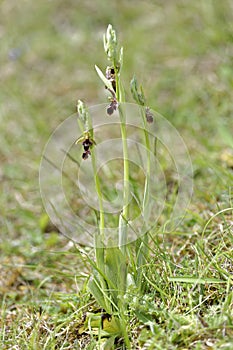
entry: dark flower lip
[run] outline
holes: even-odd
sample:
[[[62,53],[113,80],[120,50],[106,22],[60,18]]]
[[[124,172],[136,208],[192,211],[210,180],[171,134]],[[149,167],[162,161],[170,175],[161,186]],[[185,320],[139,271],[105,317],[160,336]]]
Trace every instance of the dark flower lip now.
[[[147,115],[146,118],[148,123],[152,123],[153,121],[153,116],[151,115]]]
[[[88,138],[89,139],[85,139],[82,144],[83,145],[85,150],[87,150],[89,147],[93,145],[93,142]],[[87,149],[85,149],[86,147]]]
[[[96,145],[95,141],[91,138],[90,133],[87,131],[85,131],[83,136],[79,138],[76,142],[76,144],[78,143],[82,143],[83,148],[84,152],[82,154],[82,159],[86,159],[91,155],[90,148],[92,148],[93,145]]]
[[[110,104],[107,108],[107,113],[108,115],[112,115],[114,111],[114,109]]]
[[[152,118],[154,117],[152,112],[150,111],[149,107],[146,107],[145,113],[146,119],[148,123],[152,123],[154,119]]]
[[[91,154],[90,150],[88,150],[82,154],[82,157],[85,161],[87,159],[90,154],[91,156]]]
[[[108,115],[112,115],[115,110],[117,110],[118,104],[117,100],[115,99],[113,99],[107,108],[107,113]]]
[[[87,151],[89,150],[89,145],[82,145],[84,146],[84,150]]]

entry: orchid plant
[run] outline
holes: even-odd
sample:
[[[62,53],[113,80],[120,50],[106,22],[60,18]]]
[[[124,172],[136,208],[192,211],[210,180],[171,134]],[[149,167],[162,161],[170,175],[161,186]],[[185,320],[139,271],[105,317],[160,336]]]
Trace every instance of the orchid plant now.
[[[129,211],[130,181],[129,152],[127,141],[127,125],[125,111],[122,107],[125,101],[125,94],[121,79],[121,75],[123,64],[123,47],[119,48],[116,33],[110,24],[103,38],[105,52],[107,56],[108,63],[105,75],[98,66],[95,66],[96,71],[103,84],[109,93],[109,103],[106,109],[106,117],[114,118],[114,115],[117,111],[120,119],[120,129],[122,142],[123,164],[123,200],[122,209],[119,214],[118,227],[118,246],[109,248],[104,246],[105,218],[103,203],[103,195],[101,187],[101,182],[98,174],[96,162],[96,152],[95,131],[92,126],[92,121],[87,106],[79,99],[77,107],[79,128],[83,131],[83,135],[77,140],[77,144],[81,144],[83,148],[82,158],[85,162],[89,157],[91,159],[96,191],[98,197],[99,207],[98,232],[95,238],[95,262],[88,258],[93,268],[93,274],[87,286],[102,310],[99,314],[95,313],[89,313],[81,330],[83,331],[88,329],[92,334],[96,333],[99,337],[108,337],[107,342],[113,344],[116,337],[123,337],[126,347],[130,350],[130,341],[127,332],[127,303],[124,297],[129,287],[142,291],[142,268],[145,263],[148,254],[147,243],[147,235],[140,239],[133,245],[127,245],[128,242],[127,237],[130,219]],[[132,96],[135,101],[141,107],[141,116],[144,126],[147,123],[153,123],[153,115],[147,105],[144,93],[142,87],[138,88],[136,77],[134,76],[130,84]],[[150,150],[151,146],[149,136],[145,127],[144,136],[144,143],[147,150],[147,161],[142,210],[146,216],[150,187],[151,166]]]

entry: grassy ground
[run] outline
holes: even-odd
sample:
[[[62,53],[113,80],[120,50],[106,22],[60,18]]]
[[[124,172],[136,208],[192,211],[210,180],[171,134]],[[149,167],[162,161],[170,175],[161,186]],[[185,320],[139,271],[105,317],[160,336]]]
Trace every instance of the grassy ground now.
[[[127,84],[135,72],[143,84],[150,105],[171,121],[183,137],[189,149],[194,169],[194,193],[187,217],[174,234],[157,237],[151,252],[151,260],[145,273],[146,294],[142,297],[137,297],[130,301],[129,314],[129,331],[133,349],[233,349],[233,297],[232,284],[233,262],[232,200],[233,166],[233,68],[232,64],[233,48],[233,9],[231,0],[168,1],[124,1],[110,2],[105,0],[89,1],[0,1],[1,14],[0,35],[1,41],[0,64],[0,130],[1,134],[0,203],[0,303],[1,307],[0,330],[0,349],[93,349],[95,340],[77,334],[84,313],[95,307],[86,289],[86,282],[90,268],[69,241],[59,234],[52,225],[42,230],[44,215],[38,184],[38,169],[43,148],[50,134],[59,123],[75,111],[77,98],[84,99],[89,105],[105,102],[104,92],[93,68],[95,63],[104,68],[107,62],[103,60],[102,34],[110,22],[117,29],[125,50],[124,76]],[[182,280],[168,279],[178,275]],[[126,95],[130,101],[129,88]]]

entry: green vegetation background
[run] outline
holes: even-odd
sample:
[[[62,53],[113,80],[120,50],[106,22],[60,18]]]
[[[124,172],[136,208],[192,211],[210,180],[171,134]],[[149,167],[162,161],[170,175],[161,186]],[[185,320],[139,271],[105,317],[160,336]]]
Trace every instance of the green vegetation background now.
[[[127,100],[131,101],[128,85],[134,73],[143,85],[150,106],[169,119],[182,135],[189,149],[194,169],[194,193],[189,214],[180,229],[189,234],[200,233],[210,216],[222,209],[232,206],[233,127],[233,3],[229,0],[201,0],[109,1],[105,0],[89,1],[63,1],[1,0],[0,5],[1,20],[0,25],[0,132],[1,138],[0,161],[0,303],[5,326],[0,322],[3,340],[9,349],[21,331],[17,327],[17,320],[23,317],[30,318],[46,300],[51,299],[51,292],[57,292],[53,306],[58,314],[64,305],[64,293],[76,293],[78,287],[73,277],[82,271],[83,267],[73,255],[68,241],[59,235],[52,226],[49,234],[42,230],[44,215],[38,184],[38,169],[44,145],[54,128],[67,117],[75,112],[77,99],[82,99],[89,105],[105,102],[105,93],[94,69],[94,63],[104,69],[107,63],[102,48],[102,35],[110,22],[117,31],[120,43],[124,46],[124,79],[127,89]],[[214,231],[227,220],[232,223],[232,217],[228,215],[215,223]],[[2,332],[7,326],[14,334],[6,342],[8,332]],[[171,249],[170,254],[176,253]]]

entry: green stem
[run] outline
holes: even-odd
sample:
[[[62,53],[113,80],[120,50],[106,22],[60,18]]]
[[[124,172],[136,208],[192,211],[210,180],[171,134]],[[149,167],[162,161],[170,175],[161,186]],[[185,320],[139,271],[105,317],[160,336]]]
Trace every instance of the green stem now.
[[[100,181],[97,170],[96,164],[96,160],[95,151],[92,149],[91,155],[93,172],[94,176],[95,186],[98,197],[99,203],[99,210],[100,214],[99,223],[99,228],[101,239],[105,238],[104,237],[104,215],[103,200],[101,188]]]
[[[122,213],[124,218],[127,220],[129,219],[129,203],[128,205],[129,197],[129,169],[128,152],[127,137],[125,120],[125,116],[123,112],[121,107],[119,107],[119,111],[121,120],[121,126],[122,144],[123,148],[124,168],[124,194],[123,209]]]
[[[104,294],[108,289],[108,284],[103,276],[105,275],[106,269],[105,258],[104,235],[104,227],[105,221],[104,217],[103,198],[101,190],[101,186],[100,181],[98,174],[98,170],[96,164],[96,158],[95,151],[96,150],[92,149],[91,154],[93,173],[95,184],[96,192],[98,196],[99,204],[99,211],[100,215],[99,222],[99,233],[95,237],[95,249],[96,265],[98,270],[103,272],[98,274],[99,281],[101,289],[107,310],[111,310],[111,302],[109,299],[108,293]]]
[[[123,201],[123,205],[122,212],[119,218],[119,239],[118,243],[121,250],[124,255],[126,253],[127,235],[128,228],[127,223],[129,219],[129,171],[128,150],[127,137],[126,122],[126,118],[125,114],[121,105],[124,101],[124,92],[120,80],[119,73],[116,73],[115,77],[116,81],[116,97],[119,104],[118,110],[119,110],[120,121],[120,125],[122,141],[123,152],[124,166],[124,184]],[[115,72],[117,72],[117,68],[115,65],[114,68]]]
[[[92,165],[93,173],[95,184],[96,192],[98,196],[99,204],[99,211],[100,215],[99,220],[99,234],[96,235],[95,239],[96,251],[97,266],[102,269],[104,268],[104,249],[102,253],[103,254],[98,254],[104,247],[104,226],[105,222],[104,215],[103,200],[101,188],[100,181],[98,174],[98,170],[96,164],[96,158],[95,151],[93,148],[91,152]],[[100,247],[100,251],[99,249],[98,247]]]
[[[151,166],[151,152],[150,141],[147,129],[147,123],[145,115],[144,109],[141,109],[141,116],[143,120],[144,130],[144,135],[146,150],[147,156],[146,175],[144,191],[143,206],[143,214],[146,222],[149,214],[148,208],[150,191],[150,186]]]
[[[125,116],[122,110],[122,106],[119,106],[119,111],[121,122],[120,128],[121,128],[122,141],[124,165],[124,182],[123,203],[122,214],[121,214],[119,222],[119,245],[123,253],[125,253],[126,246],[127,242],[127,229],[128,231],[127,223],[129,219],[129,169],[128,152],[127,137],[125,120]]]
[[[147,158],[146,165],[146,175],[144,189],[143,201],[142,206],[143,218],[146,224],[148,222],[148,218],[150,214],[149,209],[149,204],[150,188],[151,166],[151,154],[150,139],[147,130],[147,123],[145,115],[145,112],[143,107],[141,107],[141,117],[143,121],[144,131],[144,137],[146,149]],[[140,290],[142,290],[142,271],[143,273],[142,266],[146,263],[146,259],[148,255],[148,235],[146,234],[138,241],[137,258],[137,266],[138,270],[137,279],[137,286],[138,284]]]

